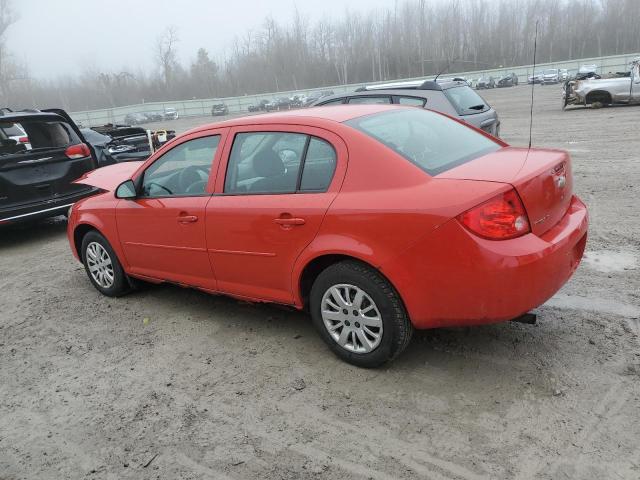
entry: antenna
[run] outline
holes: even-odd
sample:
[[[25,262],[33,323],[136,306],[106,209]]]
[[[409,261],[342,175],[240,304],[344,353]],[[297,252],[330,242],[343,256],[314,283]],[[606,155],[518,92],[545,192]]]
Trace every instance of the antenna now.
[[[443,73],[448,70],[450,66],[451,60],[447,60],[447,63],[444,69],[441,70],[436,76],[433,81],[436,82],[437,82],[438,77]],[[452,60],[455,61],[455,59]]]
[[[532,143],[532,133],[533,111],[534,100],[535,82],[535,76],[536,60],[537,44],[538,28],[539,20],[536,20],[535,29],[534,45],[533,56],[533,66],[531,95],[530,116],[529,141],[528,147],[530,150]]]

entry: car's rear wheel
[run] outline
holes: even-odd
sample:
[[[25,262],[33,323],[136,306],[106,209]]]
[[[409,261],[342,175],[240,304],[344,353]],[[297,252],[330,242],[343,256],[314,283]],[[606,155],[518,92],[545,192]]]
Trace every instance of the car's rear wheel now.
[[[91,282],[98,291],[107,296],[113,297],[122,295],[130,290],[129,283],[122,267],[116,255],[108,241],[101,234],[96,231],[90,231],[83,237],[81,249],[83,262],[88,276]]]
[[[411,339],[413,328],[398,294],[390,283],[376,270],[364,264],[354,261],[345,261],[330,266],[319,274],[312,287],[310,298],[310,306],[313,323],[326,343],[337,356],[350,363],[362,367],[370,368],[379,366],[397,357],[406,347]]]

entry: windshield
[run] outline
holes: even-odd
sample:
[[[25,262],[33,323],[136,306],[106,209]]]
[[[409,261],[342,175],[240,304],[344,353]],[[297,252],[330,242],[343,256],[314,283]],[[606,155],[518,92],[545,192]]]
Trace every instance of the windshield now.
[[[445,95],[453,105],[459,115],[466,115],[475,114],[487,111],[490,107],[486,103],[477,93],[468,86],[464,85],[444,90],[443,92]]]
[[[385,112],[349,120],[346,124],[370,136],[393,150],[429,174],[433,176],[488,153],[498,151],[501,147],[498,143],[468,127],[443,115],[423,109],[403,109],[395,111]]]
[[[549,69],[544,71],[544,74],[549,75],[557,74],[558,72],[558,70],[554,69]]]

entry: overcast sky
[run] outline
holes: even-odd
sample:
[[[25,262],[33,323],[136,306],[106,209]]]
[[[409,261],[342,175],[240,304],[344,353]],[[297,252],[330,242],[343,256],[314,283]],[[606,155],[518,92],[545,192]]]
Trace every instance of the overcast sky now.
[[[396,0],[224,0],[110,0],[106,1],[86,0],[13,0],[13,8],[20,18],[6,34],[11,53],[30,67],[31,75],[40,78],[79,73],[88,68],[109,71],[125,68],[132,71],[154,68],[153,55],[155,41],[160,32],[168,25],[177,25],[180,41],[178,47],[180,60],[184,63],[191,61],[199,47],[205,47],[214,58],[230,48],[236,36],[242,36],[248,29],[260,27],[265,17],[270,14],[280,22],[290,22],[295,6],[311,20],[325,15],[336,16],[343,12],[348,4],[351,11],[365,11],[393,6]]]

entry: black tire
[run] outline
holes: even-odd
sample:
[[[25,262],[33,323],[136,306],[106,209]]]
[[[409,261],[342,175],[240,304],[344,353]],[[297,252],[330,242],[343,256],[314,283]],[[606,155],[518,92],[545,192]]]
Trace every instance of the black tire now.
[[[91,282],[96,289],[105,296],[114,297],[120,296],[129,292],[131,287],[127,277],[113,249],[105,237],[95,230],[89,232],[83,237],[81,249],[81,255],[85,270]],[[108,256],[111,263],[113,274],[113,281],[111,285],[107,287],[100,284],[93,276],[90,270],[89,262],[87,259],[89,246],[96,243],[99,244],[105,251]]]
[[[367,368],[377,367],[396,358],[408,345],[412,336],[413,328],[401,299],[393,286],[376,270],[360,262],[348,260],[331,265],[319,274],[312,287],[310,297],[310,308],[312,320],[316,329],[332,351],[341,359],[356,366]],[[355,286],[363,291],[372,299],[380,313],[382,321],[382,337],[378,346],[368,353],[358,353],[350,351],[338,344],[330,334],[325,326],[322,316],[322,303],[324,295],[332,286],[346,284]]]

